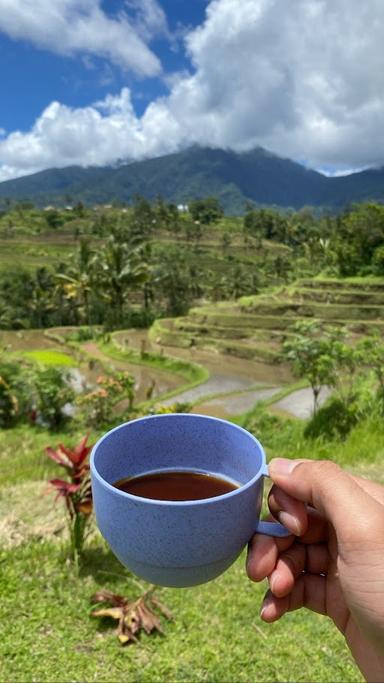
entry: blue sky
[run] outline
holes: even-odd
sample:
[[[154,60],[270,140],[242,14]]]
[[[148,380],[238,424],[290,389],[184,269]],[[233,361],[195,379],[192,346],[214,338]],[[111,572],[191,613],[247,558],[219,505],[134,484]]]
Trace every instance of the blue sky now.
[[[57,100],[73,107],[82,107],[94,101],[103,99],[111,90],[118,91],[127,85],[133,89],[135,110],[140,115],[151,100],[169,91],[165,85],[157,78],[143,80],[132,73],[122,71],[119,67],[94,56],[88,60],[86,52],[68,57],[59,56],[46,49],[40,48],[28,38],[15,40],[0,32],[1,80],[2,90],[8,94],[0,100],[0,128],[10,131],[16,129],[27,131],[50,100]],[[190,68],[190,62],[182,47],[182,38],[183,32],[203,22],[207,2],[203,0],[165,0],[160,4],[166,14],[170,32],[180,34],[180,38],[171,42],[163,36],[153,40],[153,49],[159,57],[166,71],[171,73],[178,70]],[[123,0],[105,0],[100,4],[105,13],[112,17],[127,8]],[[132,8],[129,14],[134,15]]]
[[[0,100],[0,181],[49,168],[73,164],[103,165],[126,159],[137,159],[169,153],[194,143],[243,151],[260,145],[282,156],[289,157],[331,174],[384,164],[383,120],[384,116],[384,3],[380,0],[363,3],[357,0],[139,0],[0,0],[0,47],[2,96]]]

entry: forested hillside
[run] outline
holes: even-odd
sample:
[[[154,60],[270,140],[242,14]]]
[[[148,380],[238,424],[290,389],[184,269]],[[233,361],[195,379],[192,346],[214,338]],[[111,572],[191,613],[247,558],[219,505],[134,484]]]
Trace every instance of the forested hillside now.
[[[335,209],[343,208],[351,202],[367,200],[384,201],[384,172],[380,170],[370,170],[344,177],[329,178],[290,160],[281,158],[261,148],[244,153],[195,146],[177,153],[111,168],[88,168],[72,167],[48,170],[29,176],[0,183],[0,198],[32,201],[40,207],[52,203],[62,206],[66,204],[80,201],[89,206],[102,203],[131,203],[136,193],[153,202],[159,195],[169,202],[186,204],[193,199],[212,195],[217,197],[227,214],[236,215],[244,213],[246,202],[264,206],[275,206],[298,209],[306,205]]]

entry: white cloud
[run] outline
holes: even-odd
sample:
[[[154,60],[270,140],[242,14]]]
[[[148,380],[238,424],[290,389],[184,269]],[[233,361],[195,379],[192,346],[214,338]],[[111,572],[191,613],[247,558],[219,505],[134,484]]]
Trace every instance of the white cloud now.
[[[128,12],[132,11],[135,29],[142,37],[146,41],[151,40],[154,36],[163,34],[168,36],[169,34],[166,17],[165,13],[156,0],[125,0],[125,5]]]
[[[195,75],[181,81],[173,88],[168,105],[180,121],[187,120],[188,133],[201,142],[247,150],[255,145],[261,145],[279,154],[307,160],[313,166],[331,164],[340,167],[358,167],[384,162],[384,140],[381,134],[384,111],[384,3],[380,0],[361,3],[357,0],[240,0],[213,0],[208,8],[206,22],[187,37],[188,50],[196,70]]]
[[[176,145],[181,138],[181,133],[178,124],[172,120],[166,107],[162,107],[159,103],[150,107],[142,119],[137,118],[134,112],[129,89],[125,87],[118,96],[109,95],[103,100],[88,107],[73,109],[54,101],[45,109],[29,133],[13,132],[4,139],[0,139],[0,181],[32,173],[45,168],[78,165],[86,166],[112,163],[121,158],[141,158],[167,152]]]
[[[103,57],[125,69],[129,69],[142,76],[155,76],[161,74],[161,65],[159,60],[146,43],[157,31],[166,32],[166,22],[164,14],[155,0],[143,0],[145,9],[131,18],[123,11],[115,18],[109,17],[102,11],[99,0],[32,0],[0,0],[0,30],[14,39],[25,39],[40,47],[59,54],[70,55],[78,53],[82,54],[86,53]]]
[[[180,72],[168,78],[169,94],[152,102],[140,119],[134,114],[128,89],[84,109],[71,109],[59,103],[50,104],[28,134],[13,132],[0,141],[0,165],[3,178],[23,174],[51,166],[102,164],[113,162],[117,158],[139,158],[166,153],[193,142],[242,150],[261,145],[281,155],[304,160],[311,166],[342,171],[384,163],[384,140],[382,133],[384,114],[384,3],[380,0],[363,3],[358,0],[212,0],[208,6],[205,23],[186,35],[186,47],[193,66],[193,73]],[[37,0],[54,16],[53,23],[65,20],[57,8],[76,8],[76,18],[81,22],[81,10],[87,16],[103,16],[97,2],[61,0],[50,3]],[[151,32],[165,31],[164,19],[155,0],[146,0],[141,15],[135,19],[147,26],[146,41]],[[27,5],[31,3],[0,0],[0,8]],[[128,27],[131,19],[119,17],[115,20]],[[138,0],[130,0],[128,10],[137,9]],[[142,41],[145,33],[141,27],[137,40]],[[84,40],[87,33],[74,31]],[[34,15],[38,16],[35,0],[33,7]]]

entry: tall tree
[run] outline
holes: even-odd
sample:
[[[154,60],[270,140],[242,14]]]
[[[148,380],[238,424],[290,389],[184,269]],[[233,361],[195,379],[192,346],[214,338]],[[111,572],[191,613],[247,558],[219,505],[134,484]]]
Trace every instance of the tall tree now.
[[[50,326],[50,315],[54,310],[55,306],[54,299],[54,280],[52,274],[44,267],[36,269],[32,282],[32,286],[29,293],[27,307],[29,311],[30,322],[32,327],[42,328]]]
[[[62,282],[66,298],[74,303],[79,317],[79,322],[84,322],[88,325],[92,324],[90,300],[92,290],[96,283],[95,255],[88,240],[81,240],[77,251],[72,255],[70,263],[66,272],[57,272],[56,279]]]
[[[208,224],[216,222],[224,215],[224,211],[216,197],[205,197],[207,198],[193,200],[189,202],[189,211],[193,219],[198,221],[203,224]]]
[[[133,246],[128,242],[120,240],[116,232],[111,234],[102,250],[97,256],[97,277],[99,294],[111,305],[113,322],[117,325],[122,324],[123,320],[124,305],[130,292],[143,285],[147,280],[149,276],[148,266],[143,257],[144,245],[140,244]]]

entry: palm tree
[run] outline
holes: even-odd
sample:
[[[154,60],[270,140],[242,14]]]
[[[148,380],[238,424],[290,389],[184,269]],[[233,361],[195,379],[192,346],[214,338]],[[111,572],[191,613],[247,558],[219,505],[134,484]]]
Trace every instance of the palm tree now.
[[[103,250],[97,255],[97,284],[100,294],[110,305],[116,315],[115,322],[120,325],[123,320],[123,310],[127,292],[137,288],[146,282],[149,276],[149,270],[143,252],[143,245],[133,246],[125,241],[120,241],[118,233],[112,233],[108,239]]]
[[[13,312],[11,308],[4,304],[0,304],[0,329],[6,330],[9,329],[22,328],[25,326],[22,320],[14,315],[14,310]]]
[[[64,295],[67,300],[75,302],[77,310],[85,317],[83,319],[89,327],[91,324],[91,316],[90,297],[94,284],[96,259],[88,241],[81,239],[77,252],[72,257],[72,262],[65,273],[57,273],[56,278],[63,283]]]
[[[54,290],[53,285],[52,274],[44,267],[36,269],[27,303],[27,307],[32,315],[31,320],[33,327],[42,328],[49,325],[49,314],[55,309],[53,297]]]

